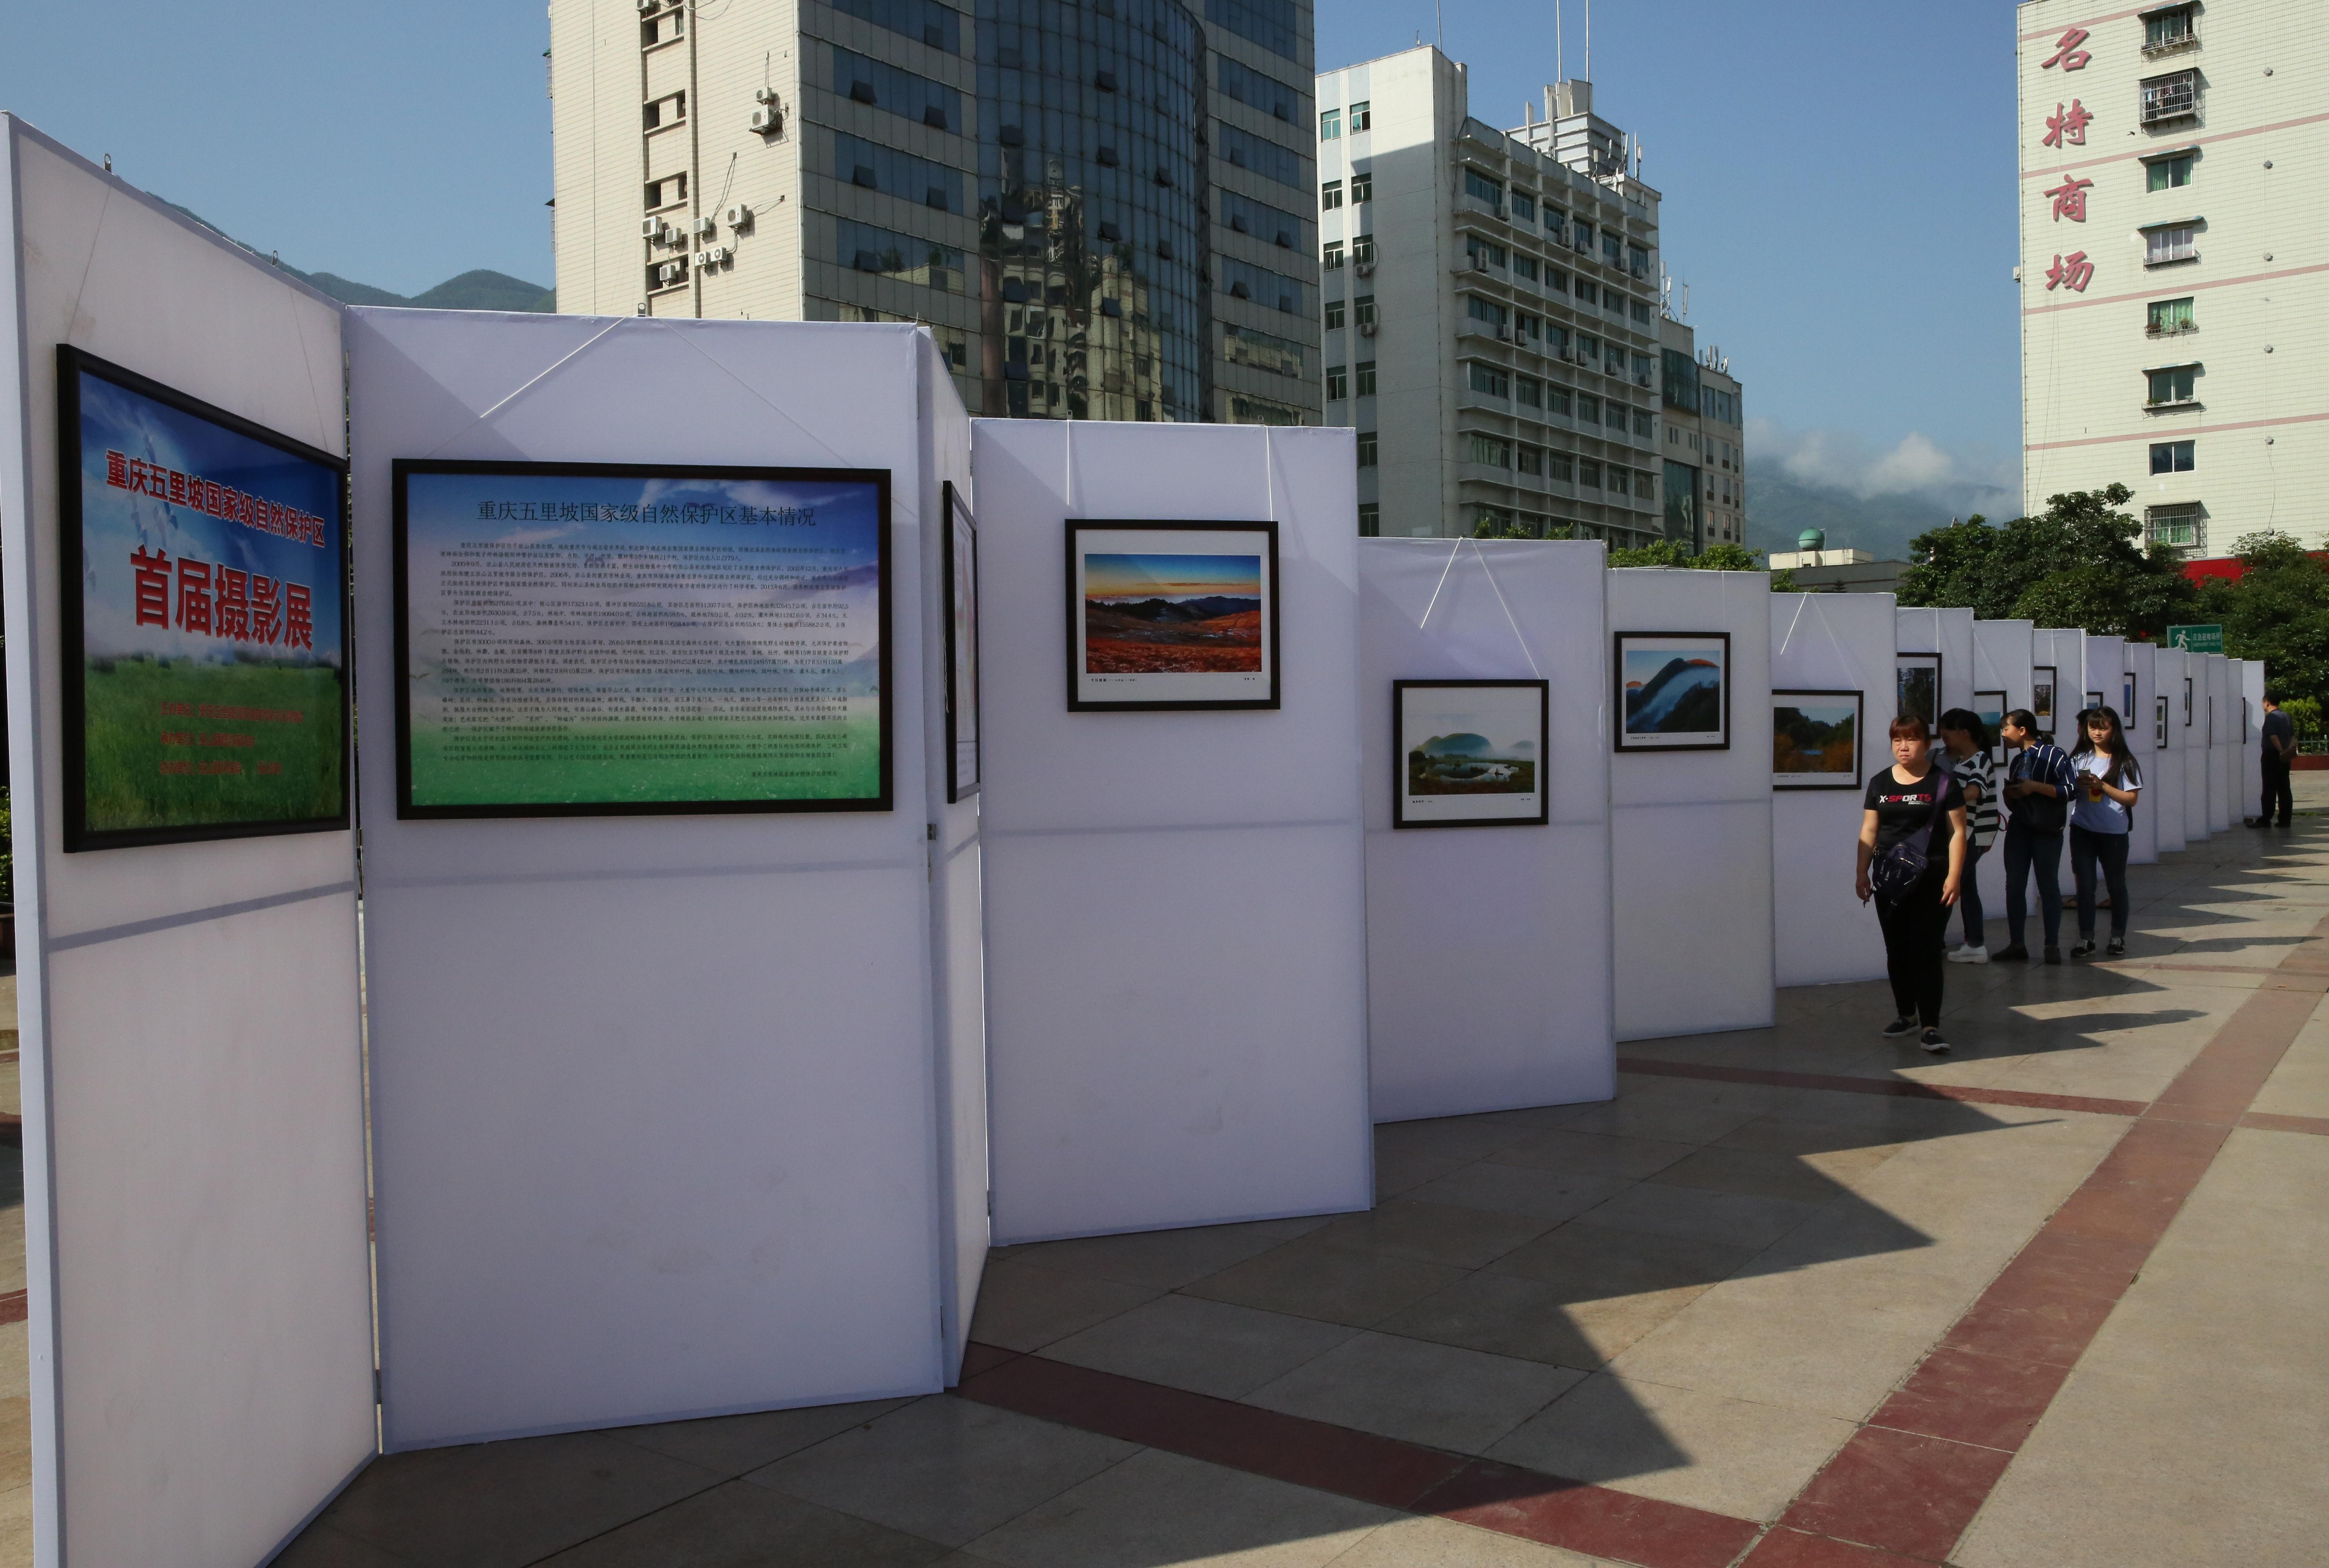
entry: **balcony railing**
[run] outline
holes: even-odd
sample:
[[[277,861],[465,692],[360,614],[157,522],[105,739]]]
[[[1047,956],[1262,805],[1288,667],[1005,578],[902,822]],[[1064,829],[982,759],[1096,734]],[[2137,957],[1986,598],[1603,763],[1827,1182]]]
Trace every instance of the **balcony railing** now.
[[[2140,119],[2144,125],[2152,125],[2195,116],[2198,111],[2198,81],[2196,70],[2142,82]]]
[[[2146,337],[2153,338],[2173,337],[2195,333],[2198,329],[2196,324],[2189,322],[2176,323],[2155,323],[2146,324]]]

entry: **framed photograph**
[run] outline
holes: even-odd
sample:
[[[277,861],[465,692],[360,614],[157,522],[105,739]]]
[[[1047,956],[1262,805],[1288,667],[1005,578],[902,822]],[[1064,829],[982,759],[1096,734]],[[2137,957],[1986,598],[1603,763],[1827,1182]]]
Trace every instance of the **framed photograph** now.
[[[1549,822],[1549,801],[1542,766],[1549,733],[1549,682],[1531,678],[1393,682],[1394,777],[1392,825],[1394,828],[1542,825]]]
[[[1913,717],[1923,721],[1929,735],[1938,734],[1938,719],[1941,711],[1941,681],[1942,656],[1937,653],[1902,653],[1896,655],[1897,717]]]
[[[2121,694],[2122,701],[2119,708],[2123,726],[2132,724],[2136,716],[2137,684],[2136,674],[2127,671],[2123,676]]]
[[[1973,710],[1982,722],[1988,738],[1990,756],[1994,765],[2004,766],[2007,759],[2001,733],[2003,718],[2007,711],[2007,694],[2002,691],[1976,691],[1974,694]]]
[[[396,459],[392,466],[398,817],[414,818],[882,811],[892,808],[889,470]]]
[[[2106,706],[2105,694],[2098,691],[2090,691],[2085,694],[2085,708],[2090,712]]]
[[[2188,675],[2183,681],[2183,715],[2184,727],[2190,727],[2193,721],[2193,678]]]
[[[1728,749],[1730,745],[1730,694],[1729,682],[1730,634],[1720,632],[1622,632],[1616,635],[1616,672],[1618,720],[1614,744],[1617,751]]]
[[[1279,708],[1277,523],[1070,521],[1066,524],[1068,705],[1070,711],[1222,710]]]
[[[346,828],[350,825],[346,467],[343,460],[66,345],[57,348],[63,849],[71,852]]]
[[[2055,723],[2055,690],[2057,683],[2057,666],[2033,666],[2032,712],[2038,721],[2040,730],[2051,732]]]
[[[2169,699],[2164,694],[2155,697],[2155,749],[2164,749],[2168,743],[2169,711]]]
[[[1864,706],[1863,693],[1847,690],[1774,690],[1773,694],[1773,787],[1777,789],[1859,789],[1863,784],[1861,753]]]
[[[946,661],[945,740],[949,766],[947,799],[953,804],[978,792],[980,778],[976,537],[975,519],[951,480],[942,484],[943,506],[947,525],[942,537],[943,616]]]

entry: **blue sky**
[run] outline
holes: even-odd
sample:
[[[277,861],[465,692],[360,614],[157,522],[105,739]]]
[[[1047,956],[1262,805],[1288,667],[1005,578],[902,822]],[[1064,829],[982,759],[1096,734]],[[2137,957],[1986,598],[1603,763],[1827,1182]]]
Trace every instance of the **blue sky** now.
[[[1783,457],[1799,476],[1862,488],[1956,494],[1980,483],[2018,485],[2013,21],[2005,0],[1921,6],[1823,0],[1603,0],[1592,16],[1597,109],[1645,144],[1645,178],[1667,196],[1664,237],[1668,268],[1691,286],[1691,322],[1743,378],[1758,460]],[[251,0],[232,8],[117,0],[106,6],[17,5],[0,59],[0,103],[92,157],[111,152],[118,173],[297,265],[410,294],[480,266],[549,284],[551,169],[542,0],[346,0],[326,6]],[[1447,52],[1471,64],[1474,113],[1507,127],[1554,73],[1554,8],[1443,0]],[[1435,34],[1427,0],[1325,0],[1318,12],[1318,62],[1326,67],[1385,54]],[[1561,0],[1570,71],[1582,74],[1582,0]]]

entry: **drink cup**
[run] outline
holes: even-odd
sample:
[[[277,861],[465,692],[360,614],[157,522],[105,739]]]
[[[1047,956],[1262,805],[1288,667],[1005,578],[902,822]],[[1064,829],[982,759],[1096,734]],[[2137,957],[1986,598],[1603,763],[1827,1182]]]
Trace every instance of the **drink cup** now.
[[[2085,789],[2086,798],[2090,802],[2099,802],[2103,798],[2101,778],[2098,775],[2089,774],[2085,779]]]

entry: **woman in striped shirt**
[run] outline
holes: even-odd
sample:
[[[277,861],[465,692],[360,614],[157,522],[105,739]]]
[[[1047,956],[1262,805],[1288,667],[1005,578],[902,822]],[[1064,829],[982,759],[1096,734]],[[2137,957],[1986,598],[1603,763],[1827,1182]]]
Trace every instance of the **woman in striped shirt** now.
[[[1941,714],[1938,726],[1950,771],[1957,780],[1966,801],[1968,848],[1959,900],[1963,921],[1964,945],[1950,951],[1950,961],[1985,964],[1988,959],[1977,879],[1977,863],[1995,841],[1999,821],[1994,763],[1990,754],[1991,740],[1979,715],[1958,707]]]

